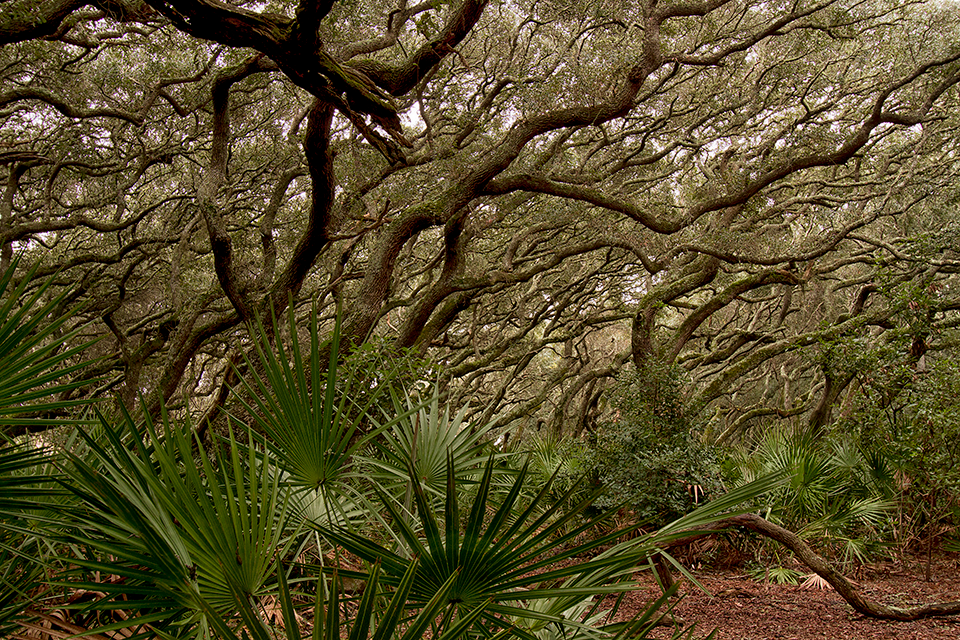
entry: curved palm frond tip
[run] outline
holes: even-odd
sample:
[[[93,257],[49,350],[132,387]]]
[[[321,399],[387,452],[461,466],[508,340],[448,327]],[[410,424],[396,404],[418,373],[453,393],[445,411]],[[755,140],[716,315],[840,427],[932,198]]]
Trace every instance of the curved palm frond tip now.
[[[70,291],[51,296],[50,291],[53,280],[49,278],[29,294],[28,290],[39,267],[39,262],[24,273],[18,284],[14,284],[14,277],[20,261],[16,259],[0,276],[0,434],[22,433],[82,422],[65,411],[96,401],[92,398],[69,399],[70,393],[92,382],[79,374],[92,363],[81,356],[96,340],[82,340],[83,326],[67,327],[80,307],[61,309]]]

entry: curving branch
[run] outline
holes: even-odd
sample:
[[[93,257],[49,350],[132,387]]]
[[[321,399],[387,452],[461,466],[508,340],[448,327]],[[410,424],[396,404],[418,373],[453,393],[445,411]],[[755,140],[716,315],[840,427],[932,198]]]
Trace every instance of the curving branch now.
[[[488,0],[464,0],[459,7],[451,16],[437,37],[426,43],[400,65],[389,66],[369,60],[357,62],[356,67],[368,75],[374,82],[394,95],[404,95],[412,89],[461,42],[474,27],[488,4]],[[419,8],[413,8],[404,14],[411,14]]]
[[[197,203],[206,225],[214,258],[214,264],[217,277],[226,295],[243,320],[250,320],[253,316],[251,305],[245,290],[248,283],[242,282],[235,266],[233,244],[218,202],[218,192],[227,179],[230,137],[229,94],[232,85],[254,73],[272,70],[273,66],[261,56],[254,56],[243,63],[225,70],[219,75],[213,86],[213,128],[211,157],[197,196]]]
[[[291,294],[296,295],[317,258],[330,242],[333,205],[335,200],[336,182],[334,172],[335,153],[331,147],[331,126],[334,113],[330,105],[318,99],[313,104],[309,112],[306,133],[303,144],[311,178],[311,204],[306,227],[299,238],[290,259],[276,278],[268,298],[277,313],[285,307]]]
[[[49,35],[55,32],[66,16],[86,3],[82,0],[54,0],[46,2],[39,2],[27,0],[12,7],[8,6],[0,15],[0,45],[13,43]],[[32,5],[33,13],[29,11],[27,5]]]
[[[684,228],[690,222],[686,220],[677,220],[663,219],[644,208],[603,190],[551,180],[545,177],[526,174],[516,174],[497,178],[489,182],[483,193],[494,195],[502,195],[517,191],[523,191],[550,195],[565,199],[581,201],[626,215],[650,230],[662,234],[672,234]]]
[[[952,616],[960,614],[960,601],[931,603],[910,607],[896,607],[882,604],[870,599],[858,589],[853,582],[848,579],[825,560],[795,533],[768,521],[754,514],[745,514],[724,519],[700,530],[694,530],[670,543],[667,548],[673,548],[686,544],[702,537],[715,534],[721,531],[741,527],[752,531],[779,543],[793,552],[801,562],[830,584],[843,599],[855,610],[863,615],[874,618],[903,621],[911,621],[923,618]]]
[[[297,20],[273,13],[260,13],[232,6],[216,0],[150,0],[150,4],[169,19],[182,31],[194,36],[237,48],[252,48],[270,57],[294,83],[316,96],[327,96],[332,87],[336,92],[344,94],[347,102],[353,109],[389,123],[399,129],[399,118],[391,97],[375,85],[363,72],[345,65],[325,51],[315,31],[324,12],[323,7],[305,3],[300,8]]]
[[[5,3],[0,15],[0,46],[53,35],[59,30],[71,13],[89,4],[94,4],[89,0],[21,0]],[[122,0],[101,0],[98,5],[110,14],[126,16],[142,14],[142,7],[137,0],[126,2]]]
[[[400,251],[409,239],[424,229],[445,224],[461,215],[470,202],[484,193],[489,183],[510,167],[531,141],[542,135],[565,128],[598,125],[629,113],[642,86],[660,64],[660,42],[657,34],[647,34],[643,44],[644,54],[639,62],[623,72],[623,84],[610,95],[589,105],[555,109],[527,117],[514,124],[490,153],[460,180],[450,186],[436,199],[413,206],[396,219],[381,238],[368,263],[358,307],[345,326],[344,339],[360,341],[368,334],[378,319],[380,310],[388,295],[390,282]]]
[[[59,96],[48,90],[38,87],[23,87],[12,89],[0,94],[0,108],[15,102],[29,100],[35,100],[46,103],[68,118],[82,119],[91,118],[116,118],[137,125],[143,124],[143,116],[117,109],[103,108],[84,109],[75,107]]]

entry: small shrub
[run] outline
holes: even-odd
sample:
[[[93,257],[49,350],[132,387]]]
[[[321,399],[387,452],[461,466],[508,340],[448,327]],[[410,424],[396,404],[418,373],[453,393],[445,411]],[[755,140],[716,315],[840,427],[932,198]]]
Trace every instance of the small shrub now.
[[[764,498],[764,503],[757,505],[765,518],[797,533],[803,538],[815,543],[819,551],[849,562],[862,561],[884,541],[891,510],[894,478],[889,460],[877,451],[866,448],[849,435],[817,439],[808,431],[795,432],[783,427],[767,430],[754,446],[731,457],[725,464],[728,480],[735,486],[781,469],[790,470],[789,482]]]
[[[757,581],[781,585],[798,585],[803,575],[801,572],[795,569],[777,564],[771,566],[764,563],[759,563],[750,565],[747,571],[751,578]]]
[[[595,503],[599,508],[616,508],[622,506],[631,510],[636,518],[658,527],[687,513],[720,488],[716,451],[701,442],[690,421],[684,413],[680,395],[681,384],[679,372],[674,368],[651,364],[643,369],[622,376],[610,393],[611,417],[595,434],[590,453],[590,470],[593,481],[607,490]]]

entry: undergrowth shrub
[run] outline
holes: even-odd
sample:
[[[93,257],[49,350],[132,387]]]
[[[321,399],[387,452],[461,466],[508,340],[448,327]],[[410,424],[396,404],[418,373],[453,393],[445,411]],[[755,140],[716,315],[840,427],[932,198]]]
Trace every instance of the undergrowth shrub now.
[[[591,478],[607,490],[596,502],[597,508],[606,509],[623,507],[631,511],[634,517],[653,526],[660,526],[685,514],[719,490],[720,481],[717,451],[703,443],[684,410],[680,395],[681,385],[680,372],[675,368],[652,363],[644,368],[622,375],[608,395],[611,410],[608,418],[594,434],[589,451]]]
[[[734,487],[783,468],[789,471],[789,482],[767,496],[756,506],[763,517],[792,531],[815,546],[819,552],[846,563],[866,561],[887,539],[895,489],[894,473],[889,459],[874,449],[866,447],[849,435],[813,437],[809,431],[795,431],[787,427],[770,427],[751,445],[732,455],[724,464],[727,481]],[[754,551],[767,576],[771,565],[767,556],[778,549],[765,542]],[[779,565],[779,558],[774,558],[774,566]]]
[[[899,552],[922,551],[928,554],[938,545],[957,536],[960,531],[960,402],[960,362],[945,358],[926,369],[906,365],[881,367],[863,381],[854,410],[834,424],[837,430],[856,434],[861,441],[872,443],[878,452],[889,459],[896,477],[897,498],[895,512],[892,517],[890,535]]]

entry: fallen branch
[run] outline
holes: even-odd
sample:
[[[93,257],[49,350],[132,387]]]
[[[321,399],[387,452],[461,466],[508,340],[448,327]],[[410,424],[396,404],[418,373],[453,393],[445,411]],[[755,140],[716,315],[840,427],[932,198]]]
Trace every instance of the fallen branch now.
[[[960,601],[925,604],[906,608],[883,605],[867,598],[858,590],[855,584],[835,569],[823,558],[816,553],[796,534],[753,514],[745,514],[724,519],[702,530],[693,530],[687,535],[675,540],[668,545],[668,549],[686,544],[696,539],[707,536],[735,527],[742,527],[758,533],[779,543],[793,552],[801,562],[831,585],[852,608],[863,615],[875,618],[903,621],[911,621],[923,618],[949,616],[960,614]]]

